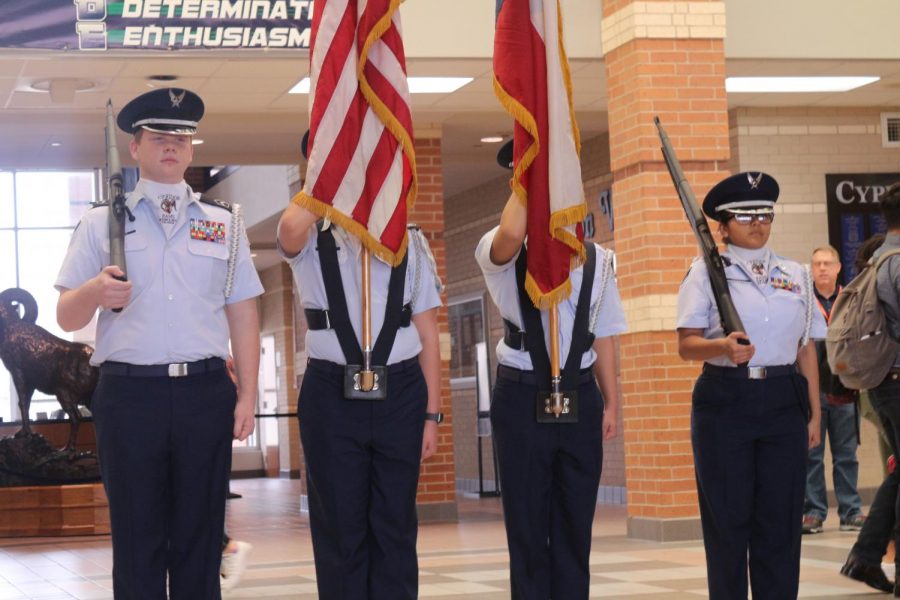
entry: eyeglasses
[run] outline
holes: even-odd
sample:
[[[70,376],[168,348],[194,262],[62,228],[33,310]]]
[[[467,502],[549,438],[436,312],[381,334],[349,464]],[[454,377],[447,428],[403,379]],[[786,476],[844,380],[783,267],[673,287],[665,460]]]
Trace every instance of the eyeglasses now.
[[[774,213],[761,213],[755,214],[731,213],[730,216],[739,224],[744,225],[748,225],[755,221],[756,222],[762,224],[771,224],[774,219]]]

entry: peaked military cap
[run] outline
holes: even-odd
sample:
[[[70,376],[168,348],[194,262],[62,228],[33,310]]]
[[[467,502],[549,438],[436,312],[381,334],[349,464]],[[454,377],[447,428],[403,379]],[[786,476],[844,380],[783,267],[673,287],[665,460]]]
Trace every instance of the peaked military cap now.
[[[191,91],[175,88],[161,88],[143,94],[132,100],[121,109],[117,118],[118,127],[129,134],[134,134],[138,129],[143,128],[154,132],[178,135],[192,135],[196,133],[198,123],[204,113],[204,104],[200,97]]]
[[[779,194],[779,185],[773,177],[763,172],[742,172],[724,179],[714,186],[705,197],[703,204],[703,211],[709,217],[716,220],[722,220],[729,213],[747,213],[752,214],[772,211]]]
[[[310,131],[311,130],[307,129],[302,138],[301,143],[301,153],[304,159],[308,159],[308,143],[309,139]]]
[[[497,163],[503,168],[513,170],[514,162],[514,154],[513,139],[511,139],[503,145],[498,152],[497,157]]]

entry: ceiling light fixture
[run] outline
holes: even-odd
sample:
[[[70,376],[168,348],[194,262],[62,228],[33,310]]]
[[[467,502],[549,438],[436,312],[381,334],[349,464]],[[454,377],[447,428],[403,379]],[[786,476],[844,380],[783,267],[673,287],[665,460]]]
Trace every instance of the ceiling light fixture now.
[[[29,85],[30,91],[35,91],[49,93],[52,102],[62,104],[68,104],[73,102],[76,93],[92,90],[96,89],[96,83],[90,80],[75,78],[49,78],[34,81]]]
[[[486,136],[479,139],[483,143],[499,143],[504,140],[504,136]]]
[[[858,76],[850,77],[815,76],[811,77],[726,77],[726,92],[731,93],[812,93],[845,92],[879,81],[880,77],[870,77]]]
[[[58,141],[52,141],[54,142],[50,142],[50,146],[53,147],[58,147],[62,146],[62,143]]]
[[[408,77],[408,83],[410,94],[433,93],[452,93],[474,80],[470,77]],[[304,77],[287,93],[292,94],[308,94],[310,91],[310,81],[309,77]]]
[[[191,145],[200,145],[204,143],[204,140],[202,139],[197,138],[193,138],[191,143],[193,144]]]

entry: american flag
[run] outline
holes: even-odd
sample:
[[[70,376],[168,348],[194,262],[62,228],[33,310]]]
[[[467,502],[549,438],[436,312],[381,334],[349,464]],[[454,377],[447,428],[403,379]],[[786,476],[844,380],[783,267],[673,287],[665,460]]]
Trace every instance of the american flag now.
[[[572,103],[571,80],[562,37],[562,19],[558,0],[498,0],[493,62],[495,94],[514,120],[514,169],[511,185],[518,198],[527,205],[528,271],[525,288],[537,307],[546,308],[567,298],[571,292],[570,271],[584,261],[582,222],[587,213],[583,190],[579,158],[580,140]]]
[[[292,200],[319,215],[330,219],[357,237],[374,253],[393,265],[399,264],[406,250],[407,211],[413,204],[417,189],[412,123],[399,11],[400,0],[317,0],[313,19],[310,61],[310,131],[308,145],[309,161],[304,189]]]

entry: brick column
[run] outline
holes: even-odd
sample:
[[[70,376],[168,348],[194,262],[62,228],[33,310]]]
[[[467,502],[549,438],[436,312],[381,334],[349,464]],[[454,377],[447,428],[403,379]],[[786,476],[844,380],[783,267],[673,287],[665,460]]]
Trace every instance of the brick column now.
[[[677,288],[698,249],[662,159],[653,117],[660,116],[696,195],[701,199],[709,188],[728,173],[729,139],[724,73],[725,6],[722,1],[658,1],[608,0],[603,3],[602,36],[608,87],[610,149],[616,222],[615,239],[618,258],[618,281],[630,327],[629,333],[621,337],[621,360],[629,537],[664,541],[700,538],[700,526],[690,438],[690,394],[700,364],[683,362],[678,356],[675,326]]]
[[[437,453],[423,464],[420,476],[417,500],[419,518],[423,521],[455,521],[457,517],[455,490],[455,470],[452,419],[452,406],[449,376],[450,344],[447,310],[445,305],[439,309],[438,320],[441,351],[441,407],[447,421],[439,426],[439,437]],[[409,222],[418,224],[427,238],[437,265],[438,274],[443,282],[447,281],[446,250],[443,234],[445,228],[440,131],[419,130],[415,141],[416,163],[418,178],[418,193],[415,205],[409,216]],[[442,294],[442,302],[446,305],[446,294]],[[423,280],[423,285],[431,284]]]

